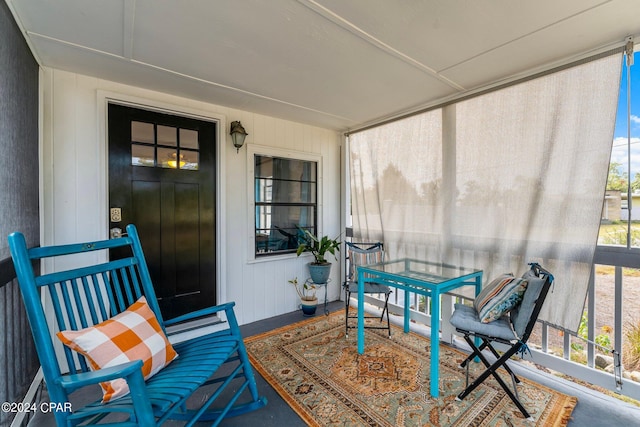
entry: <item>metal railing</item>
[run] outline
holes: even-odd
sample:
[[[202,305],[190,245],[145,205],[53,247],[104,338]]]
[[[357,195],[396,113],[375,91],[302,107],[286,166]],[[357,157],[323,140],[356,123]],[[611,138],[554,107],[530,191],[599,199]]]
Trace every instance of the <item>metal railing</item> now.
[[[540,339],[539,343],[540,347],[534,354],[537,363],[553,370],[635,399],[640,401],[640,382],[628,376],[625,367],[624,351],[625,329],[625,319],[640,323],[640,302],[635,302],[639,305],[625,308],[625,301],[631,304],[633,300],[625,296],[625,292],[629,292],[632,288],[623,286],[631,277],[625,273],[629,269],[640,269],[640,249],[614,246],[597,246],[588,291],[584,317],[578,334],[556,328],[543,322],[539,322]],[[598,362],[598,355],[610,357],[611,366],[607,371]],[[598,270],[604,267],[613,267],[613,274],[599,274]],[[554,346],[552,341],[557,341],[557,336],[561,336],[561,347]]]

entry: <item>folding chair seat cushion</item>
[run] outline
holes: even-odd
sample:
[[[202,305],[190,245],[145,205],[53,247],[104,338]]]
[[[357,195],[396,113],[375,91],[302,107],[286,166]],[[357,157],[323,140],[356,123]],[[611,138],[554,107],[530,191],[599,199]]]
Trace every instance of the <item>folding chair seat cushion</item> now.
[[[503,312],[498,319],[485,322],[481,319],[481,315],[476,308],[476,301],[473,307],[455,303],[455,309],[449,322],[458,329],[477,332],[482,335],[504,339],[508,341],[521,338],[532,315],[536,302],[544,286],[545,279],[536,276],[533,270],[529,269],[519,279],[509,275],[502,275],[486,286],[475,300],[483,299],[483,291],[485,296],[496,292],[494,288],[511,279],[512,285],[509,290],[514,297],[508,294],[500,297],[498,292],[498,299],[507,300],[508,304],[502,304],[498,301],[490,304],[500,307]]]
[[[386,294],[390,292],[390,288],[388,286],[376,283],[365,282],[364,287],[364,293],[369,294],[381,293]],[[348,282],[347,285],[348,292],[357,294],[358,290],[358,282]]]
[[[510,341],[518,338],[512,328],[509,316],[503,316],[496,320],[488,323],[482,322],[475,308],[464,304],[456,303],[454,312],[449,320],[451,324],[458,329],[477,332],[478,334],[499,338]]]

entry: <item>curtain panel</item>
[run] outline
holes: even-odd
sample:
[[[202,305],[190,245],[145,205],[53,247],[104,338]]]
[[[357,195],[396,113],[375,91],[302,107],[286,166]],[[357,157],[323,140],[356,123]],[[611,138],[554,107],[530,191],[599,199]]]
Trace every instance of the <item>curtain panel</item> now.
[[[484,283],[505,272],[523,274],[528,262],[539,262],[555,275],[555,285],[539,318],[576,332],[582,315],[601,217],[614,129],[622,60],[618,54],[602,58],[397,121],[349,135],[352,216],[354,236],[370,241],[383,240],[390,258],[410,256],[484,269]]]

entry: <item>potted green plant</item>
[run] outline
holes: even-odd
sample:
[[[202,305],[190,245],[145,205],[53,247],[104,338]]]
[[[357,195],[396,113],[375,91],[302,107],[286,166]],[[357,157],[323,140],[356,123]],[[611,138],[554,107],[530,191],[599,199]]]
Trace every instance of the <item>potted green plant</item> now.
[[[296,290],[300,298],[301,309],[302,309],[304,315],[309,316],[314,315],[317,307],[316,285],[307,281],[301,284],[298,283],[297,277],[288,281],[288,283],[292,284]]]
[[[325,235],[319,238],[311,233],[309,230],[297,227],[303,232],[297,250],[297,256],[300,256],[302,253],[309,252],[314,256],[314,261],[309,264],[309,272],[314,283],[327,283],[330,274],[331,264],[326,258],[328,252],[332,254],[337,261],[336,251],[339,251],[341,242],[337,238],[333,239]]]

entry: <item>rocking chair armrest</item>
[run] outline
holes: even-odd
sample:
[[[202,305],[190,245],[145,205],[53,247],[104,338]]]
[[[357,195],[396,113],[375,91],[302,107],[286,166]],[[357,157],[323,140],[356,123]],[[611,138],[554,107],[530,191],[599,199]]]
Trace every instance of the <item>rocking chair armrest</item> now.
[[[235,302],[229,302],[227,303],[209,307],[192,312],[164,321],[165,327],[182,322],[199,318],[212,315],[222,311],[228,312],[233,311],[233,307],[235,306]]]
[[[119,365],[92,371],[77,373],[58,378],[57,383],[70,392],[74,391],[84,386],[97,384],[101,382],[108,381],[120,378],[125,378],[129,384],[129,378],[144,382],[141,369],[143,365],[142,360],[134,360]],[[134,378],[139,375],[139,378]]]

